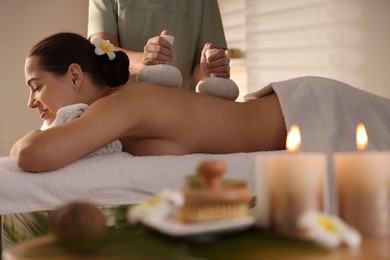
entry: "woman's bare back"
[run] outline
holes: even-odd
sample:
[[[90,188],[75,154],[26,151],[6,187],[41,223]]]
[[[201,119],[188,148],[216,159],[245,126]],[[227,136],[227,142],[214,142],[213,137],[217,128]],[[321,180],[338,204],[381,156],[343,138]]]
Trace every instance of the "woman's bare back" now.
[[[137,108],[130,108],[133,118],[139,124],[128,131],[127,135],[121,138],[124,150],[135,155],[154,155],[202,153],[222,153],[245,152],[264,150],[275,150],[284,148],[286,131],[279,104],[275,94],[256,100],[244,103],[230,101],[200,94],[185,90],[167,88],[147,84],[139,85],[130,85],[120,90],[138,98],[142,103],[133,103]]]
[[[229,153],[284,149],[286,130],[279,103],[275,94],[245,103],[234,102],[192,92],[188,90],[167,88],[146,83],[136,83],[125,85],[108,93],[91,104],[82,116],[67,123],[44,131],[32,131],[14,144],[11,154],[18,157],[18,165],[23,169],[34,172],[50,171],[60,168],[118,139],[122,142],[123,150],[134,155],[176,155],[196,153]]]

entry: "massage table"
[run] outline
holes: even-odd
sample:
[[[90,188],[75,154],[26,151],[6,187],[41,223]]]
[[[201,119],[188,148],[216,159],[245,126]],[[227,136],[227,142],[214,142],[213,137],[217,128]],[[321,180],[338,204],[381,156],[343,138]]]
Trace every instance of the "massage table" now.
[[[152,194],[157,194],[164,188],[180,189],[184,184],[184,179],[186,175],[194,174],[198,163],[203,160],[210,159],[220,159],[225,161],[228,167],[225,178],[237,178],[246,181],[250,190],[255,191],[254,177],[255,169],[255,157],[263,152],[212,155],[208,154],[196,154],[177,156],[132,156],[124,152],[84,158],[77,161],[56,171],[41,173],[30,173],[19,170],[13,158],[7,157],[0,157],[0,209],[0,215],[14,213],[50,210],[61,205],[65,202],[80,200],[88,201],[101,206],[111,205],[134,204],[139,202]]]

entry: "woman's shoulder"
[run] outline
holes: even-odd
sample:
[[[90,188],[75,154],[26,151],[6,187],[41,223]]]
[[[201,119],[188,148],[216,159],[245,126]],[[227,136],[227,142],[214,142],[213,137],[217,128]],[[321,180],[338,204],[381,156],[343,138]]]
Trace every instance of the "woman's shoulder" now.
[[[122,85],[118,87],[114,88],[109,91],[107,95],[110,95],[116,93],[138,92],[148,91],[153,88],[162,87],[152,83],[144,82],[129,82],[127,83]]]
[[[197,94],[195,92],[187,89],[168,87],[155,84],[147,82],[129,82],[117,88],[113,89],[107,93],[107,96],[114,95],[128,95],[132,97],[140,97],[147,99],[149,98],[154,99],[158,97],[160,99],[174,99],[178,97],[183,97],[188,95],[193,96],[191,95]]]

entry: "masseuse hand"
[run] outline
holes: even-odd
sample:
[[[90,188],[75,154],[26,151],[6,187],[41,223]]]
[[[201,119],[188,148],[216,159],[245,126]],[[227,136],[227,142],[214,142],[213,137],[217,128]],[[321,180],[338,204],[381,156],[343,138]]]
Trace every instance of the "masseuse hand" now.
[[[211,43],[206,43],[202,51],[200,62],[200,66],[202,74],[206,77],[210,77],[210,74],[214,74],[216,77],[229,78],[230,78],[230,60],[227,56],[225,50],[221,49],[219,49],[210,56],[207,62],[206,55],[206,50],[212,49],[216,47]]]
[[[143,63],[145,66],[150,65],[162,64],[166,64],[173,61],[174,57],[173,47],[172,46],[167,40],[162,37],[162,35],[169,35],[169,31],[168,30],[164,30],[159,36],[157,36],[150,38],[144,48],[143,57]]]

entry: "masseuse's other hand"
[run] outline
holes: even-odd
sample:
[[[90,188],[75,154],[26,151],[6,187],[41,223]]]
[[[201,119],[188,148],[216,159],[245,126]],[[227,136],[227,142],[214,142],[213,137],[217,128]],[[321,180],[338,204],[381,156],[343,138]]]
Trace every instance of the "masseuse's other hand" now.
[[[173,47],[172,46],[167,40],[162,37],[164,35],[169,35],[169,31],[168,30],[164,30],[159,36],[157,36],[150,38],[144,48],[143,59],[143,65],[147,65],[166,64],[173,61],[174,57]]]
[[[207,62],[206,55],[206,50],[212,49],[216,47],[211,43],[206,43],[202,51],[200,62],[201,69],[202,73],[205,77],[209,77],[211,73],[212,74],[213,74],[217,77],[230,78],[230,60],[227,56],[225,50],[221,49],[219,49],[211,55],[210,56]]]

